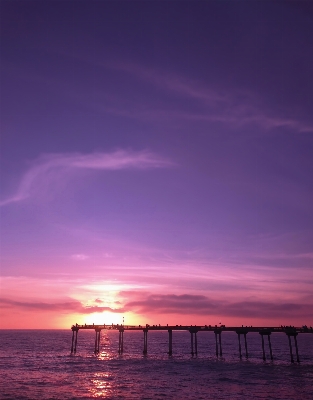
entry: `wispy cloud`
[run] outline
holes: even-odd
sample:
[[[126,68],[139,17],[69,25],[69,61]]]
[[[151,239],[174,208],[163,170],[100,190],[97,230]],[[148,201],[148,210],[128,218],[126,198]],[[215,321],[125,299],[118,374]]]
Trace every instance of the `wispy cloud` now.
[[[190,102],[187,110],[183,109],[168,109],[165,111],[154,106],[153,109],[149,109],[146,104],[144,108],[137,104],[136,109],[131,112],[124,108],[120,112],[118,108],[111,107],[107,111],[131,117],[150,118],[170,117],[175,118],[213,122],[218,122],[237,127],[254,124],[262,127],[267,130],[278,128],[286,128],[294,131],[298,133],[313,132],[313,125],[311,121],[303,121],[295,117],[285,116],[270,109],[264,105],[262,100],[254,93],[236,89],[223,89],[211,86],[198,80],[188,78],[177,74],[165,72],[157,69],[144,67],[135,63],[123,62],[101,64],[107,68],[114,69],[132,75],[137,79],[145,82],[153,86],[159,90],[161,89],[165,92],[180,96],[180,98],[191,99],[194,101],[194,111],[191,111]]]
[[[72,256],[71,254],[71,259],[81,261],[87,260],[89,257],[88,255],[82,254],[73,254]]]
[[[241,318],[247,320],[255,318],[262,319],[279,319],[279,323],[295,318],[313,318],[313,313],[309,297],[298,302],[283,302],[265,301],[258,299],[241,299],[237,301],[232,301],[213,298],[203,295],[185,294],[154,294],[143,291],[124,291],[119,294],[124,301],[116,301],[115,304],[119,307],[104,306],[102,301],[98,299],[94,300],[94,305],[85,305],[75,299],[71,299],[64,301],[50,302],[34,301],[19,301],[6,298],[0,298],[0,308],[18,310],[56,312],[65,314],[69,314],[73,313],[87,315],[94,313],[110,312],[113,313],[124,313],[131,312],[138,315],[149,315],[153,316],[169,314],[185,316],[192,315],[206,317],[212,316]]]
[[[41,156],[33,162],[31,166],[26,172],[22,178],[17,191],[14,195],[5,199],[0,202],[0,206],[23,200],[30,196],[34,193],[34,189],[42,184],[56,175],[58,179],[63,180],[65,176],[74,171],[85,170],[112,170],[135,169],[161,168],[168,167],[175,164],[149,151],[133,151],[119,150],[109,153],[97,152],[89,154],[73,153],[51,154],[46,154]]]
[[[120,313],[124,312],[123,308],[118,308],[114,309],[110,307],[93,305],[94,306],[85,306],[80,302],[75,300],[71,300],[63,302],[49,302],[51,303],[37,301],[28,302],[16,301],[9,299],[0,299],[0,308],[14,308],[22,310],[36,310],[56,312],[88,314],[109,311],[109,312]]]
[[[105,64],[105,65],[136,76],[138,78],[156,86],[164,88],[183,96],[190,97],[208,102],[227,101],[229,97],[228,94],[207,88],[205,88],[201,82],[196,82],[193,80],[185,78],[181,76],[163,72],[159,72],[155,69],[143,67],[134,63],[119,63]]]
[[[49,90],[60,90],[73,101],[96,110],[100,113],[104,112],[118,116],[138,119],[146,121],[199,121],[225,124],[230,128],[239,128],[245,126],[258,126],[267,131],[282,128],[298,133],[306,133],[313,132],[313,121],[309,119],[304,120],[291,112],[281,113],[270,105],[269,99],[260,97],[256,93],[238,88],[223,87],[221,83],[213,85],[210,83],[176,73],[165,71],[160,68],[153,68],[123,60],[118,62],[106,62],[98,61],[94,63],[99,67],[130,75],[138,81],[149,85],[156,90],[157,98],[162,92],[164,101],[160,104],[154,101],[155,96],[147,97],[144,93],[144,101],[127,100],[127,93],[110,91],[109,87],[106,91],[93,89],[93,97],[97,99],[86,103],[86,99],[91,97],[86,87],[82,87],[78,90],[67,82],[61,82],[56,79],[36,74],[27,73],[13,65],[7,65],[6,69],[13,70],[25,79],[49,85]],[[171,95],[175,100],[175,106],[167,101]],[[187,102],[187,107],[182,106],[184,98]],[[75,57],[81,61],[80,57]]]
[[[279,318],[290,318],[293,316],[311,318],[313,315],[312,308],[309,303],[293,302],[275,302],[251,299],[236,301],[226,301],[222,299],[210,298],[203,295],[181,294],[182,295],[172,294],[151,294],[136,292],[128,292],[123,294],[129,298],[133,295],[134,299],[126,303],[124,307],[125,310],[135,312],[139,314],[166,314],[189,315],[198,315],[205,316],[209,315],[233,317],[252,318],[266,318],[270,319]]]

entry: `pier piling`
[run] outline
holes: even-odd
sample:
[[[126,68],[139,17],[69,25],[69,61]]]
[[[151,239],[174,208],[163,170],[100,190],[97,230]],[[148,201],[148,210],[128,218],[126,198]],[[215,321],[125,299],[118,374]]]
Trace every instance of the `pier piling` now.
[[[261,334],[262,340],[262,345],[263,359],[265,362],[266,358],[265,352],[264,339],[264,335],[266,335],[268,336],[268,340],[270,353],[271,360],[273,360],[273,356],[272,352],[271,341],[270,339],[271,331],[269,328],[265,328],[259,331],[260,336]]]
[[[297,329],[293,327],[287,327],[285,330],[285,332],[288,337],[290,353],[291,363],[294,363],[293,351],[292,350],[291,336],[295,337],[294,338],[296,353],[297,362],[299,363],[300,362],[299,357],[297,341],[297,337],[298,333]]]
[[[240,359],[242,359],[242,352],[241,341],[241,337],[242,333],[244,335],[245,349],[246,358],[248,358],[247,343],[246,335],[247,333],[247,329],[245,328],[240,328],[236,330],[236,332],[238,336],[239,354]]]
[[[218,357],[218,345],[217,332],[215,332],[215,336],[216,350],[216,357]]]
[[[295,334],[294,337],[295,346],[296,350],[297,362],[299,363],[300,361],[298,352],[297,337],[296,339],[297,334]]]
[[[168,330],[169,338],[169,349],[168,354],[171,355],[172,355],[172,330],[170,329]]]
[[[245,348],[246,359],[247,358],[248,358],[247,342],[246,335],[248,334],[244,333]]]
[[[146,355],[147,353],[147,338],[148,330],[146,327],[144,330],[143,328],[144,336],[144,345],[143,354]]]
[[[194,349],[193,336],[193,332],[192,331],[190,332],[191,336],[191,354],[193,357],[194,353]]]
[[[220,357],[222,357],[222,350],[221,335],[221,330],[219,333],[219,345],[220,353]]]
[[[261,336],[262,340],[262,344],[263,358],[264,362],[266,359],[265,353],[264,342],[264,337],[262,333]]]
[[[121,354],[123,353],[123,338],[124,330],[125,329],[121,328],[119,330],[119,346],[118,353]]]
[[[290,352],[291,363],[294,363],[293,353],[292,351],[291,336],[290,334],[286,334],[288,335],[289,346]]]
[[[215,335],[216,353],[217,358],[218,356],[222,357],[222,351],[221,334],[221,330],[219,329],[215,329],[214,331]]]
[[[273,360],[273,357],[271,343],[270,334],[268,334],[268,339],[270,354],[271,360]]]
[[[100,337],[101,329],[95,329],[96,334],[95,341],[95,354],[98,354],[100,351]]]
[[[94,353],[97,354],[97,349],[98,335],[97,331],[96,330],[95,344],[95,348]]]
[[[77,345],[77,341],[78,329],[76,329],[75,332],[75,338],[74,351],[74,355],[76,353]]]
[[[197,335],[198,329],[196,328],[190,328],[189,331],[191,335],[191,355],[197,355]]]
[[[239,334],[238,332],[238,336],[239,350],[239,355],[240,359],[242,359],[241,346],[240,332]]]
[[[74,332],[75,332],[73,328],[72,331],[72,338],[71,351],[71,355],[73,353],[74,349]]]

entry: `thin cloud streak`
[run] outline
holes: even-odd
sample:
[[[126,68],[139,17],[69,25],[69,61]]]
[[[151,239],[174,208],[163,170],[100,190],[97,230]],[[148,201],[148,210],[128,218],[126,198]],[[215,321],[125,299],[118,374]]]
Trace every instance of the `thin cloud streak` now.
[[[107,311],[115,313],[121,313],[125,311],[121,308],[114,309],[106,306],[86,306],[82,305],[79,301],[72,300],[65,302],[48,303],[37,301],[39,302],[28,302],[16,301],[8,299],[0,299],[0,308],[16,308],[22,310],[37,310],[54,312],[73,313],[87,314],[103,312]]]
[[[131,113],[127,111],[110,108],[106,111],[131,117],[140,117],[154,118],[166,117],[214,122],[219,122],[232,125],[236,127],[252,124],[256,124],[268,130],[284,127],[299,133],[304,133],[313,132],[313,125],[309,122],[303,122],[294,118],[288,118],[276,115],[268,111],[252,93],[225,90],[221,91],[207,87],[203,87],[201,83],[174,74],[164,73],[155,69],[143,67],[133,63],[118,63],[112,63],[100,64],[108,68],[131,74],[138,79],[149,83],[158,88],[162,88],[166,91],[199,101],[199,104],[204,108],[204,112],[192,112],[185,110],[159,110],[154,107],[152,111],[147,109],[145,104],[144,112],[140,111],[141,107],[137,105]]]
[[[178,316],[184,316],[191,315],[205,317],[213,316],[252,319],[275,319],[276,324],[283,323],[293,317],[302,318],[313,318],[313,313],[309,297],[305,301],[294,302],[292,301],[280,302],[264,301],[260,299],[249,299],[238,301],[234,301],[212,298],[204,295],[182,294],[152,294],[145,291],[124,291],[119,293],[120,298],[124,298],[124,302],[117,301],[116,304],[124,304],[117,308],[99,305],[84,305],[79,301],[72,299],[61,302],[52,302],[32,301],[30,302],[18,301],[5,298],[0,299],[0,307],[3,309],[55,312],[66,314],[73,313],[87,315],[94,313],[110,312],[113,313],[124,313],[131,312],[138,315],[165,315],[172,314]],[[96,299],[96,304],[102,304],[102,300]]]
[[[209,102],[215,103],[218,101],[227,101],[229,97],[225,94],[215,92],[217,91],[203,88],[201,84],[197,84],[193,81],[189,80],[177,75],[173,75],[166,73],[161,73],[153,69],[146,68],[134,63],[124,62],[126,63],[106,63],[105,66],[110,68],[119,70],[133,75],[142,80],[159,87],[161,86],[178,94]]]
[[[100,90],[92,93],[97,93],[97,98],[106,100],[85,103],[86,95],[82,95],[77,89],[69,86],[67,82],[63,82],[43,76],[28,74],[11,65],[6,68],[15,68],[25,79],[49,85],[49,90],[54,90],[61,88],[64,95],[66,94],[71,100],[95,109],[100,113],[106,112],[113,115],[148,121],[154,121],[183,120],[218,123],[225,124],[233,128],[240,128],[251,124],[259,126],[266,130],[284,128],[299,133],[313,133],[313,126],[311,121],[302,121],[296,118],[281,116],[262,105],[262,101],[255,94],[234,89],[219,90],[215,88],[205,87],[202,82],[186,78],[180,75],[142,66],[138,64],[127,62],[108,62],[104,63],[97,61],[95,65],[129,74],[139,80],[150,84],[159,90],[161,88],[166,92],[194,101],[198,111],[192,111],[185,109],[161,108],[157,105],[148,102],[142,103],[127,102],[127,96],[120,97],[115,94],[104,93]],[[14,201],[21,200],[17,197]],[[80,60],[80,57],[74,57]]]
[[[131,151],[120,150],[110,153],[97,152],[89,154],[74,153],[56,154],[46,154],[39,157],[23,176],[16,194],[0,202],[0,206],[2,206],[23,200],[30,196],[35,187],[50,178],[53,173],[57,173],[59,179],[63,179],[66,173],[81,170],[111,170],[138,169],[161,168],[173,166],[174,163],[148,151]]]
[[[218,300],[201,295],[180,294],[182,295],[170,294],[161,295],[155,294],[141,294],[136,291],[133,295],[135,298],[125,304],[125,310],[135,312],[139,314],[158,314],[197,315],[203,316],[208,315],[214,315],[231,317],[254,318],[269,318],[267,319],[288,318],[293,314],[299,317],[313,317],[312,305],[308,303],[284,302],[274,302],[258,300],[232,301]],[[132,296],[132,292],[120,292],[125,296],[129,297]]]

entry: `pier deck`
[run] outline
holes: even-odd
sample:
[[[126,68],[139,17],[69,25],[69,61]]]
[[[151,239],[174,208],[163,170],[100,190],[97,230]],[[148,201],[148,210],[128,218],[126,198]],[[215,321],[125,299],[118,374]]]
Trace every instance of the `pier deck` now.
[[[264,337],[267,337],[271,360],[273,360],[273,356],[271,342],[271,333],[285,333],[288,338],[291,362],[294,363],[294,358],[291,339],[293,336],[297,362],[300,362],[298,350],[297,337],[298,334],[310,333],[313,334],[313,328],[305,325],[301,327],[288,326],[272,327],[268,326],[264,327],[242,326],[229,327],[224,325],[148,325],[125,325],[121,324],[101,325],[97,324],[87,325],[88,324],[80,325],[76,324],[71,326],[72,334],[72,339],[71,354],[76,354],[78,330],[94,330],[96,334],[95,345],[95,354],[100,353],[100,335],[102,330],[115,330],[119,332],[119,344],[118,353],[122,355],[124,344],[124,331],[143,331],[144,337],[143,354],[147,354],[148,344],[148,331],[168,331],[169,339],[169,349],[168,354],[172,356],[172,337],[173,331],[189,331],[191,335],[191,355],[197,355],[198,351],[197,344],[197,332],[213,332],[215,336],[216,357],[222,357],[222,343],[221,336],[223,332],[235,332],[238,337],[239,355],[240,359],[242,358],[241,335],[244,339],[245,355],[248,359],[247,333],[259,333],[262,341],[262,346],[263,360],[266,361]]]
[[[223,332],[234,332],[243,331],[240,333],[259,332],[263,332],[267,331],[273,333],[284,333],[288,334],[297,333],[313,333],[313,327],[302,326],[302,327],[287,326],[273,327],[268,326],[264,327],[243,326],[231,327],[223,325],[148,325],[150,324],[142,325],[131,325],[113,324],[107,325],[105,324],[101,325],[97,324],[87,325],[88,324],[81,325],[75,324],[77,325],[72,325],[71,329],[86,330],[91,330],[89,329],[98,330],[116,330],[120,331],[122,329],[125,331],[142,331],[147,328],[150,331],[166,331],[170,330],[175,331],[189,331],[191,330],[199,332],[202,331],[211,331],[213,332],[217,330]]]

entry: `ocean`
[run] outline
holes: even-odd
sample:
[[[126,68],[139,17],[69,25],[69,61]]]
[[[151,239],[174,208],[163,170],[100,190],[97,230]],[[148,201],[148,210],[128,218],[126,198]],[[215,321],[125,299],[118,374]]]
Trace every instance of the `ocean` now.
[[[270,361],[267,341],[265,341],[267,360],[262,361],[261,335],[252,333],[247,334],[249,358],[239,359],[237,334],[230,332],[222,333],[223,357],[218,359],[215,354],[215,338],[213,332],[198,332],[198,355],[192,357],[190,353],[190,332],[173,332],[173,356],[168,356],[168,332],[148,332],[148,354],[143,356],[143,332],[124,332],[124,355],[118,355],[118,331],[101,331],[100,354],[94,355],[95,331],[79,331],[78,335],[77,354],[70,355],[72,332],[68,330],[0,330],[0,392],[1,399],[118,399],[313,399],[313,334],[298,334],[298,340],[300,363],[291,364],[287,335],[279,333],[271,335],[274,360]]]

